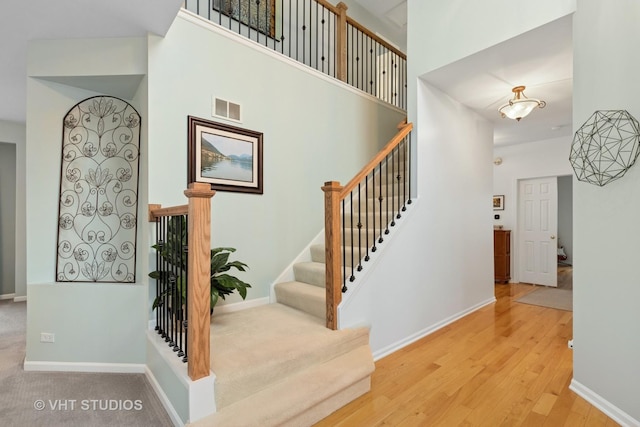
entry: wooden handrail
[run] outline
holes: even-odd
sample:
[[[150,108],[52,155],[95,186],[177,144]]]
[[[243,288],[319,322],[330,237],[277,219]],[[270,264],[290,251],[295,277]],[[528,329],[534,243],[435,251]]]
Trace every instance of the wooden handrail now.
[[[162,208],[160,204],[148,204],[148,218],[149,222],[156,222],[157,217],[158,218],[170,216],[187,215],[188,211],[188,205],[184,205]]]
[[[338,9],[338,8],[327,1],[325,0],[315,0],[317,3],[326,8],[335,14],[339,14]]]
[[[326,308],[326,327],[334,330],[338,328],[337,309],[342,299],[344,273],[341,267],[341,253],[342,235],[340,214],[342,201],[361,182],[408,136],[414,126],[405,119],[398,125],[399,131],[367,165],[343,188],[337,181],[327,181],[323,187],[325,211],[325,264]]]
[[[344,199],[371,171],[375,167],[410,133],[413,128],[412,122],[404,125],[401,129],[369,163],[351,180],[342,189],[340,196],[340,200]]]
[[[347,23],[353,26],[359,30],[391,51],[396,54],[402,59],[406,60],[406,54],[401,51],[397,48],[393,46],[387,41],[380,37],[354,19],[347,16]]]

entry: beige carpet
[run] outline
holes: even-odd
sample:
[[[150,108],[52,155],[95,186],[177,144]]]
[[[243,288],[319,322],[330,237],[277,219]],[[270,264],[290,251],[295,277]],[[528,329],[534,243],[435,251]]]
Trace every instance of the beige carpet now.
[[[15,303],[10,300],[0,301],[0,425],[4,427],[104,427],[108,426],[169,427],[173,424],[144,374],[125,374],[70,372],[25,372],[22,363],[25,356],[26,342],[26,302]],[[140,400],[141,410],[134,409],[118,408],[111,410],[111,402],[136,401]]]
[[[515,300],[516,302],[547,307],[557,309],[568,311],[572,311],[572,290],[573,286],[572,279],[572,267],[567,265],[560,265],[558,268],[558,288],[544,287],[540,287],[532,292],[525,295]]]

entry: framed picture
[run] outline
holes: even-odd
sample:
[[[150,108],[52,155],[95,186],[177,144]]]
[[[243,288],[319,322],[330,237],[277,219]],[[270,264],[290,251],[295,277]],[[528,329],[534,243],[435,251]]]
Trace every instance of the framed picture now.
[[[504,210],[504,195],[494,195],[493,198],[493,210]]]
[[[210,183],[213,190],[263,194],[262,172],[263,160],[263,133],[240,128],[195,117],[188,115],[188,182]]]

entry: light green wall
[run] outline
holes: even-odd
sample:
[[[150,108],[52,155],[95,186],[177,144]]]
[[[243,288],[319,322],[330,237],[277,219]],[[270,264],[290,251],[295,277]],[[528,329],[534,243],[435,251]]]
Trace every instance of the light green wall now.
[[[24,123],[20,123],[0,120],[0,141],[11,144],[15,144],[15,176],[14,180],[15,192],[15,208],[14,223],[12,226],[15,230],[14,258],[15,262],[14,274],[15,278],[14,287],[14,292],[17,299],[22,301],[26,296],[26,223],[25,219],[26,213],[26,204],[25,200],[26,196],[25,186],[26,176],[25,160],[26,156],[26,127]]]
[[[250,271],[240,276],[254,287],[249,290],[249,299],[268,297],[270,285],[301,251],[323,228],[323,194],[320,188],[325,181],[336,180],[346,183],[396,132],[396,126],[404,114],[327,77],[320,76],[269,50],[239,42],[235,38],[192,23],[180,14],[165,38],[150,36],[149,65],[149,175],[149,201],[167,206],[187,203],[183,193],[187,183],[187,115],[211,119],[211,95],[242,104],[243,123],[234,125],[264,133],[264,195],[234,193],[219,191],[212,199],[212,245],[237,247],[236,257],[250,265]],[[227,301],[239,301],[237,296]]]
[[[638,425],[640,421],[640,362],[640,311],[638,305],[640,294],[637,265],[640,253],[637,237],[640,236],[640,223],[637,215],[640,210],[640,167],[636,164],[624,177],[603,187],[599,187],[574,180],[574,380],[578,382],[635,419],[635,424],[627,421],[627,425]],[[617,0],[605,2],[594,0],[578,0],[578,9],[573,20],[574,60],[573,125],[575,130],[583,124],[595,110],[624,109],[640,120],[639,81],[640,59],[634,52],[640,51],[640,27],[637,20],[640,15],[640,3],[634,0]]]
[[[26,362],[71,362],[125,364],[144,364],[146,356],[146,339],[145,330],[147,326],[146,313],[144,309],[146,302],[146,286],[142,284],[47,283],[47,284],[28,284],[27,343]],[[55,333],[55,343],[40,343],[40,332]]]
[[[16,145],[0,142],[0,295],[15,294],[15,269],[16,258],[15,254],[16,242],[15,223],[16,225]]]
[[[137,284],[55,283],[58,199],[61,153],[62,118],[72,106],[86,98],[104,93],[73,87],[75,76],[82,76],[83,85],[93,81],[96,87],[107,88],[115,81],[108,77],[120,73],[142,82],[136,92],[125,98],[143,113],[146,95],[143,76],[146,72],[146,38],[138,39],[80,40],[51,40],[30,42],[28,58],[27,103],[26,158],[27,290],[29,305],[27,316],[27,362],[51,362],[124,363],[143,364],[145,360],[145,332],[147,328],[147,315],[146,304],[148,296],[145,261],[137,263]],[[140,238],[146,225],[146,186],[142,184],[139,191],[138,260],[148,254],[147,243]],[[56,342],[52,344],[39,343],[41,332],[55,333]],[[47,81],[46,76],[58,76],[64,84]],[[144,160],[146,143],[143,139],[141,152]],[[143,116],[143,129],[147,119]],[[128,80],[125,86],[131,90]]]

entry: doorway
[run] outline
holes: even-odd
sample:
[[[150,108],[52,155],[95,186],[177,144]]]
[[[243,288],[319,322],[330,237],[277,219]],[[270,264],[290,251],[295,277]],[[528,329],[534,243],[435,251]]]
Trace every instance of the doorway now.
[[[573,242],[572,205],[572,175],[518,180],[518,204],[516,245],[519,282],[554,287],[562,286],[563,288],[572,287]]]

